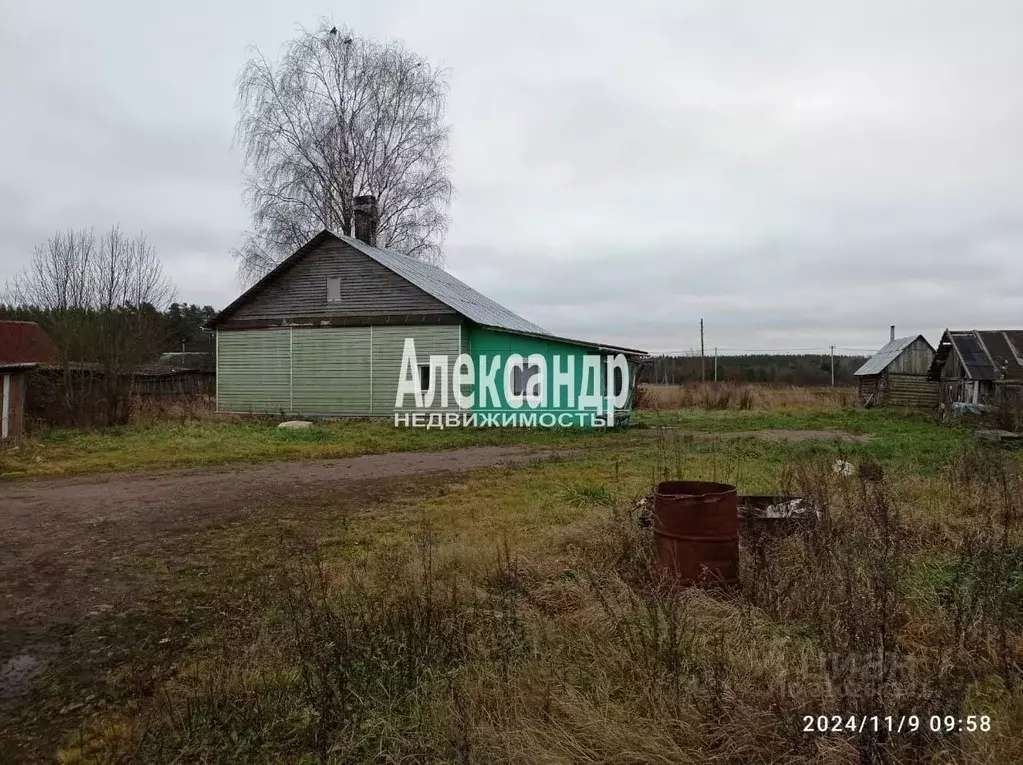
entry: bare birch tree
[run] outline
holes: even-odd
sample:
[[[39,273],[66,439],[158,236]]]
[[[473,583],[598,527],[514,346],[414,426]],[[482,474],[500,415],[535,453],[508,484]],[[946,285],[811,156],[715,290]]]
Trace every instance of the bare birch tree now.
[[[127,417],[127,385],[136,366],[151,360],[161,346],[164,325],[160,312],[174,297],[174,290],[153,248],[142,233],[135,237],[125,236],[116,225],[98,239],[92,230],[58,232],[36,248],[27,267],[7,285],[7,301],[15,305],[40,309],[47,318],[46,328],[57,346],[64,371],[65,405],[70,409],[80,405],[84,374],[80,362],[95,364],[101,374],[93,382],[100,386],[106,405],[103,419],[108,423],[123,422]],[[90,416],[72,418],[90,420]]]
[[[397,43],[384,43],[360,37],[325,20],[287,43],[279,61],[273,63],[257,50],[244,67],[238,81],[239,120],[235,139],[244,149],[248,172],[246,192],[254,227],[237,253],[241,275],[250,281],[263,274],[324,228],[351,235],[353,224],[353,198],[365,194],[376,196],[380,215],[378,244],[415,258],[439,263],[452,188],[448,175],[448,128],[444,122],[447,81],[445,72]]]

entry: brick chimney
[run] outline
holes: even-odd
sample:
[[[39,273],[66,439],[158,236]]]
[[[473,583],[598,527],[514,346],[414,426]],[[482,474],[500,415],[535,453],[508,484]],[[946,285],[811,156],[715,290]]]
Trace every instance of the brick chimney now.
[[[895,339],[895,325],[891,325],[890,328],[890,341],[894,341]]]
[[[375,248],[377,241],[377,231],[379,224],[379,215],[375,195],[360,195],[353,198],[353,231],[355,238]]]

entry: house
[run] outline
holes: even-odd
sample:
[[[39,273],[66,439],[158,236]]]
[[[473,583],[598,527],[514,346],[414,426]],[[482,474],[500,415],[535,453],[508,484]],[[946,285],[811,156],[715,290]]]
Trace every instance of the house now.
[[[957,331],[946,329],[941,338],[929,371],[929,378],[940,385],[940,402],[947,407],[958,403],[976,405],[999,405],[1010,392],[1017,396],[1023,384],[1023,330]]]
[[[375,246],[375,202],[357,197],[369,211],[369,224],[356,215],[356,238],[322,231],[213,318],[208,327],[216,332],[216,399],[219,412],[339,417],[395,417],[399,379],[412,380],[407,369],[409,340],[414,346],[420,391],[444,390],[448,370],[433,369],[430,357],[443,355],[452,360],[466,353],[477,371],[496,355],[540,356],[546,363],[545,384],[553,390],[559,362],[562,384],[570,363],[574,384],[581,388],[598,377],[599,392],[591,385],[589,393],[604,395],[606,375],[587,375],[583,357],[625,355],[629,368],[628,404],[622,407],[616,419],[629,416],[636,367],[644,351],[556,336],[483,295],[440,268]],[[513,400],[508,400],[498,379],[498,394],[485,396],[476,384],[460,382],[461,393],[476,395],[470,411],[491,416],[521,407],[520,394],[534,391],[513,391]],[[557,415],[587,409],[563,387],[563,397],[533,411]],[[436,394],[423,411],[453,413],[463,411],[453,397]],[[512,387],[537,383],[540,364],[513,370]],[[409,395],[402,409],[417,409]]]
[[[890,329],[890,341],[860,367],[854,374],[858,383],[858,399],[866,406],[882,405],[918,408],[931,408],[937,405],[937,385],[927,378],[934,354],[934,349],[922,335],[896,338],[894,325]]]
[[[42,364],[56,361],[56,349],[47,334],[35,322],[17,321],[0,321],[0,447],[20,443],[24,429],[24,415],[28,381],[28,373]]]

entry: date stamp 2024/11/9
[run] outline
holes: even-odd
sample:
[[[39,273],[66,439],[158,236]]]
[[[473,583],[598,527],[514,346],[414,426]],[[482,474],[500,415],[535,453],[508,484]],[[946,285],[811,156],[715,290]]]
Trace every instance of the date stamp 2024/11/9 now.
[[[991,730],[992,722],[989,715],[947,716],[933,715],[928,716],[908,715],[891,716],[871,715],[802,715],[804,733],[823,733],[846,734],[869,732],[908,733],[926,732],[939,733],[974,732],[987,732]]]

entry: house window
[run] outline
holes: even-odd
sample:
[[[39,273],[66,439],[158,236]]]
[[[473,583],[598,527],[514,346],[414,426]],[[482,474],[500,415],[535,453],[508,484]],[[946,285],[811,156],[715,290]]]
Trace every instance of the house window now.
[[[420,390],[423,392],[428,392],[430,385],[430,367],[427,363],[426,365],[419,365],[419,374]]]
[[[331,277],[327,279],[327,302],[340,302],[341,298],[341,279],[338,277]]]
[[[533,365],[517,366],[513,368],[512,393],[514,397],[529,396],[539,396],[540,392],[540,372],[539,365]]]

